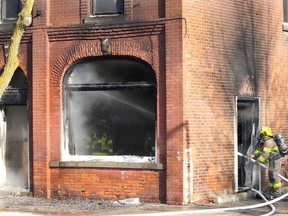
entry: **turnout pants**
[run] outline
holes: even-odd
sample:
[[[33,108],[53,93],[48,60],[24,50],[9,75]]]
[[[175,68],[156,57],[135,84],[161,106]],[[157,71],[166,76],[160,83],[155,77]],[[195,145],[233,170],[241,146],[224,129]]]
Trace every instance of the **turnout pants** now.
[[[270,183],[270,188],[275,191],[281,187],[282,186],[281,179],[278,175],[279,173],[280,175],[282,161],[282,157],[278,159],[275,159],[277,160],[272,159],[269,164],[269,170],[268,174]]]

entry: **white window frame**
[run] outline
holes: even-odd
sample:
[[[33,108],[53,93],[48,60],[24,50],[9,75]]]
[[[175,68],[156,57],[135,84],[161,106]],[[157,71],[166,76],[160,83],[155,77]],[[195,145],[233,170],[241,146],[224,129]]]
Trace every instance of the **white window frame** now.
[[[62,104],[63,102],[62,119],[62,151],[62,161],[78,161],[109,162],[121,162],[142,163],[157,163],[158,160],[157,155],[158,155],[157,148],[157,120],[156,122],[157,117],[156,116],[155,123],[155,141],[154,139],[155,147],[155,155],[153,156],[148,156],[126,155],[112,155],[106,156],[84,155],[74,155],[69,153],[69,128],[68,124],[64,123],[67,117],[67,112],[65,115],[65,110],[67,105],[65,101],[63,99]],[[65,90],[63,88],[63,93],[66,94]],[[156,101],[156,108],[157,106],[157,99]],[[155,96],[157,97],[157,93]],[[63,97],[65,98],[64,94]],[[63,82],[65,81],[64,79]]]

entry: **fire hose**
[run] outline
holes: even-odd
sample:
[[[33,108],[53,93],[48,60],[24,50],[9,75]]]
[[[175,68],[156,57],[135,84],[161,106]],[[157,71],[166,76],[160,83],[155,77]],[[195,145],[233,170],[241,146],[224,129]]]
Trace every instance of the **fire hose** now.
[[[258,164],[259,165],[265,169],[269,169],[268,170],[270,169],[265,165],[256,161],[255,159],[250,158],[243,154],[239,152],[238,151],[238,155],[243,157],[253,162],[254,163]],[[285,181],[288,182],[288,179],[283,176],[279,174],[278,176]]]
[[[196,210],[180,211],[165,212],[157,213],[134,214],[129,214],[129,216],[145,216],[143,215],[152,216],[168,216],[185,215],[198,214],[219,213],[225,213],[235,211],[246,210],[263,207],[268,205],[270,206],[272,210],[268,213],[261,216],[269,216],[273,214],[276,210],[274,206],[272,204],[281,200],[288,196],[288,192],[275,199],[268,201],[263,194],[259,191],[255,189],[251,188],[250,190],[257,193],[265,202],[263,203],[246,206],[234,207],[227,208],[207,209]],[[246,156],[241,153],[238,152],[238,155],[246,158],[254,163],[255,163],[266,169],[269,169],[265,164],[259,163],[255,160]],[[288,179],[283,176],[279,174],[278,176],[285,181],[288,182]],[[114,215],[117,216],[125,216],[123,215]]]

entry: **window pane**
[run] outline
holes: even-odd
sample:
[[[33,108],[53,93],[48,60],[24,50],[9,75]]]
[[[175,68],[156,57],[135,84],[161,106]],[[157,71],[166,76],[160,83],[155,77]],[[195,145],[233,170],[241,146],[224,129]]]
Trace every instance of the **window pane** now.
[[[71,67],[67,74],[69,75],[67,82],[69,84],[92,84],[96,83],[119,82],[126,82],[149,81],[155,81],[155,75],[153,71],[148,68],[144,65],[138,62],[125,60],[112,60],[99,60],[98,61],[92,60],[77,63]]]
[[[99,13],[122,13],[123,11],[123,0],[94,0],[93,3],[93,12],[94,14]]]
[[[127,155],[150,156],[155,156],[155,113],[156,101],[155,90],[129,90],[125,91],[105,91],[75,92],[70,93],[70,126],[70,150],[70,154],[83,155]]]
[[[283,0],[283,11],[284,15],[283,13],[284,18],[284,22],[288,22],[288,0]]]
[[[18,17],[19,9],[19,0],[6,0],[6,19],[12,18],[16,18]]]

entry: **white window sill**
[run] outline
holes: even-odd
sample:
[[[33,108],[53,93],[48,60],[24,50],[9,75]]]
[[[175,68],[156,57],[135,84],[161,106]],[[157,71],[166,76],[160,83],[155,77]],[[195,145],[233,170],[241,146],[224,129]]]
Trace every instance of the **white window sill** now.
[[[282,25],[282,30],[284,31],[288,31],[288,23],[287,22],[283,22]]]
[[[156,162],[156,158],[151,156],[143,156],[127,155],[123,155],[119,156],[119,155],[106,156],[102,156],[84,155],[71,155],[67,153],[65,154],[63,154],[62,157],[61,161],[90,161],[117,162],[127,162],[154,163]]]
[[[91,23],[95,23],[97,24],[113,22],[114,23],[120,23],[125,21],[125,15],[123,14],[111,14],[109,15],[99,15],[86,17],[83,21],[83,22],[87,24]]]
[[[164,169],[163,164],[155,163],[149,163],[121,162],[114,162],[94,161],[52,161],[48,164],[50,168],[99,168],[120,169],[135,169],[156,170],[162,170]]]

